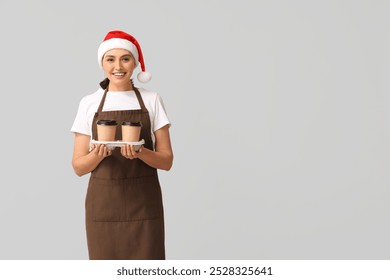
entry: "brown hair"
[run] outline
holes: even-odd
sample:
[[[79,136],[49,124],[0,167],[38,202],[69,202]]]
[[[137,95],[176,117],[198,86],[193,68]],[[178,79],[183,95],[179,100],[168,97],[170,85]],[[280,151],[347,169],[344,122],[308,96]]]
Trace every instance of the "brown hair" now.
[[[104,80],[100,82],[100,87],[105,90],[105,88],[106,90],[108,86],[110,81],[108,78],[105,78]]]

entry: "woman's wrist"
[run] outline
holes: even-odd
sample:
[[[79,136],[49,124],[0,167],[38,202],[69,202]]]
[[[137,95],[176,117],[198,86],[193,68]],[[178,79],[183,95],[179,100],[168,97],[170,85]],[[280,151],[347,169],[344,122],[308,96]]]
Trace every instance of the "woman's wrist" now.
[[[143,147],[143,145],[139,146],[141,147],[135,152],[139,154],[142,153]]]

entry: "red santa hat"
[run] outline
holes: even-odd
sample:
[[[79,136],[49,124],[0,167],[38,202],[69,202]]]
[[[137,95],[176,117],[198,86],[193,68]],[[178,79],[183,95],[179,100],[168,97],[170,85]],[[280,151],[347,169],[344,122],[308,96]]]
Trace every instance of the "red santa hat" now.
[[[137,75],[138,81],[145,83],[151,80],[151,73],[145,71],[145,66],[144,59],[142,53],[141,48],[137,40],[131,35],[119,30],[115,30],[107,33],[107,34],[103,41],[100,45],[98,49],[98,63],[102,69],[102,61],[104,54],[108,51],[112,49],[118,48],[128,50],[133,56],[136,62],[136,66],[141,65],[141,72]]]

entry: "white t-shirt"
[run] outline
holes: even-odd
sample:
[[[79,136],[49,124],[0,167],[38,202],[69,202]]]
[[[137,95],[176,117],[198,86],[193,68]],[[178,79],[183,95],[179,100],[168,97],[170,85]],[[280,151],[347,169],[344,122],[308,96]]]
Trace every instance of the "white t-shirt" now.
[[[104,90],[100,88],[94,93],[83,97],[80,102],[77,114],[70,132],[75,132],[87,135],[92,136],[92,124],[94,115],[97,111],[100,103],[103,96]],[[154,132],[162,127],[166,125],[171,125],[165,110],[162,98],[157,93],[141,88],[139,90],[147,111],[148,109],[151,125],[151,132],[153,143],[155,142]],[[108,91],[102,111],[130,110],[141,109],[138,100],[134,91],[118,91],[112,92]]]

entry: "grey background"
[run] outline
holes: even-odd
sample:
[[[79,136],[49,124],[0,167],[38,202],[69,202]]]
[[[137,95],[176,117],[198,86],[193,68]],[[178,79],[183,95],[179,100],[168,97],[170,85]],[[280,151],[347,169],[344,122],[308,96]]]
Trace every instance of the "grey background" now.
[[[171,134],[175,157],[171,172],[160,172],[165,207],[167,259],[386,259],[390,258],[389,193],[390,66],[389,1],[215,1],[144,1],[53,1],[1,0],[0,5],[1,63],[0,74],[2,86],[0,116],[2,120],[0,210],[0,259],[88,259],[84,223],[84,202],[88,177],[76,177],[71,166],[73,134],[69,132],[81,98],[95,91],[103,75],[97,64],[96,54],[98,46],[109,29],[121,29],[133,34],[141,43],[148,69],[154,77],[147,85],[136,84],[161,93],[172,122]]]

